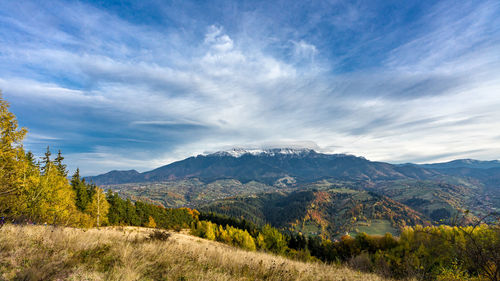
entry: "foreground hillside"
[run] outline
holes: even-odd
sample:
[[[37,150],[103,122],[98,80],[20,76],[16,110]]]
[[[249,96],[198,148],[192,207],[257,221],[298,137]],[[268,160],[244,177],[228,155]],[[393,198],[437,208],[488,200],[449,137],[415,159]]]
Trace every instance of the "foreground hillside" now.
[[[366,280],[386,280],[375,275],[357,272],[344,267],[339,267],[318,263],[304,263],[264,253],[244,251],[222,244],[175,232],[165,241],[149,238],[153,230],[146,228],[110,228],[85,230],[72,228],[56,228],[40,226],[20,226],[6,225],[0,231],[0,280]]]

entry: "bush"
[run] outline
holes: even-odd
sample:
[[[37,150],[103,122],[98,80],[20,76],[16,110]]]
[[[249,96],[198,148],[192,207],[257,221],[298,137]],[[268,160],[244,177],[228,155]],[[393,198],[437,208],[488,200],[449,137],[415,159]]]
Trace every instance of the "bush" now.
[[[350,259],[348,263],[349,267],[350,267],[357,270],[365,272],[370,272],[372,269],[372,263],[370,257],[368,253],[363,253],[359,255]]]
[[[171,234],[167,232],[163,231],[155,230],[148,236],[148,240],[155,241],[167,241],[171,236]]]

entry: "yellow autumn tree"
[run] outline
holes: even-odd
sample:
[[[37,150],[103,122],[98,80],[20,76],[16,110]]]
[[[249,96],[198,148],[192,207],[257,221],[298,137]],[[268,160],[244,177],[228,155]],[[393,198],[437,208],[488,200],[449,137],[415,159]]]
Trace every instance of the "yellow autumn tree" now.
[[[39,190],[42,188],[41,181],[41,176],[39,168],[35,162],[34,156],[29,152],[27,152],[25,161],[22,162],[23,170],[23,175],[21,187],[17,195],[16,204],[11,209],[11,215],[15,218],[25,217],[33,221],[35,221],[43,211],[40,208],[40,204],[47,196],[43,190]]]
[[[33,206],[38,216],[38,221],[44,221],[49,223],[67,225],[75,225],[79,220],[79,213],[75,204],[75,195],[71,187],[67,178],[57,169],[53,163],[49,162],[44,167],[44,172],[40,179],[40,184],[36,187],[35,194],[38,196],[37,201]]]
[[[2,97],[0,91],[0,215],[10,210],[17,199],[21,188],[23,173],[23,169],[22,162],[24,158],[24,151],[22,145],[22,141],[27,131],[23,128],[18,128],[18,123],[14,114],[9,111],[9,105]]]
[[[95,193],[92,197],[91,202],[87,207],[85,211],[94,220],[95,226],[107,225],[109,223],[108,219],[109,205],[108,201],[106,200],[106,196],[104,192],[100,187],[96,187]]]
[[[156,226],[157,226],[155,221],[153,217],[151,216],[149,216],[148,223],[147,222],[146,227],[152,228],[156,228]]]
[[[83,218],[82,213],[77,210],[75,204],[74,193],[66,177],[65,167],[62,163],[63,158],[60,152],[55,164],[50,158],[51,153],[48,148],[40,166],[31,152],[25,153],[22,145],[22,141],[27,131],[23,128],[19,128],[15,115],[10,112],[8,103],[3,100],[0,92],[0,214],[16,220],[29,220],[34,222],[64,225],[80,225]]]

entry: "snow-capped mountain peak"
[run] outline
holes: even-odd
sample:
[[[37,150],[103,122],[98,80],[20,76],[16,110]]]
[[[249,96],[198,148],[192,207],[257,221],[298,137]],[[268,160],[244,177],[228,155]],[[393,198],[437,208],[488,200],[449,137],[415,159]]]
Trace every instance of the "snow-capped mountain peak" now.
[[[240,157],[248,154],[256,156],[266,156],[287,155],[301,155],[308,154],[315,151],[308,148],[282,148],[260,149],[252,149],[234,148],[229,150],[223,151],[219,151],[208,155],[211,156],[225,156]]]

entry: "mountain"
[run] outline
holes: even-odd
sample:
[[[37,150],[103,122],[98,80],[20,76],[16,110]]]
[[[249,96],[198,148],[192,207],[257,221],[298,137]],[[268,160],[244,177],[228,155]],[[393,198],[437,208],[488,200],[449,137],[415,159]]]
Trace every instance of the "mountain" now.
[[[114,170],[107,173],[96,176],[91,177],[87,177],[85,178],[87,181],[92,182],[98,185],[106,185],[118,183],[123,183],[127,182],[134,181],[134,178],[140,174],[140,173],[135,170],[120,171]]]
[[[235,150],[218,152],[211,154],[192,157],[143,173],[124,172],[124,176],[120,177],[116,171],[94,177],[86,178],[99,185],[117,184],[137,182],[157,182],[197,178],[204,182],[210,182],[222,179],[235,179],[243,183],[251,181],[256,181],[270,185],[282,183],[290,184],[294,183],[313,182],[321,179],[332,178],[343,180],[363,180],[367,181],[405,179],[427,179],[440,174],[433,170],[429,170],[416,166],[399,166],[381,162],[373,162],[361,157],[342,154],[323,154],[310,149],[299,149],[281,148],[279,149],[257,150]]]
[[[481,169],[500,168],[500,161],[496,160],[488,161],[484,161],[469,159],[459,159],[448,162],[440,163],[427,164],[423,164],[419,165],[421,167],[431,169],[437,169],[464,168]]]

